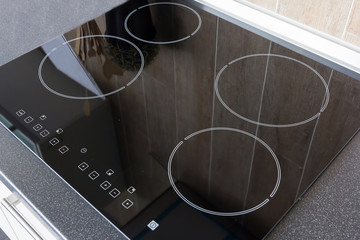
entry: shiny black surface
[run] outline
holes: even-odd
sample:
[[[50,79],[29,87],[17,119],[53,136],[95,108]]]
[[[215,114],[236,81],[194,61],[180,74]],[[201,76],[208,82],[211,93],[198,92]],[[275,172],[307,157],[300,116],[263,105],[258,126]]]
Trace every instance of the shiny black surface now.
[[[360,86],[359,82],[206,12],[181,1],[163,2],[137,0],[129,1],[108,13],[77,28],[2,67],[0,71],[0,108],[3,122],[29,146],[68,183],[129,237],[136,239],[251,239],[263,238],[294,203],[359,127],[359,98]]]

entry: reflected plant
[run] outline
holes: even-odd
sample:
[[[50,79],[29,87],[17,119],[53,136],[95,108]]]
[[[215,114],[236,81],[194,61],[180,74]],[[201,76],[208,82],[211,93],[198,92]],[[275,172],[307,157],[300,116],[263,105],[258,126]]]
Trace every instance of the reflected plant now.
[[[141,65],[141,60],[140,56],[138,52],[135,48],[127,48],[117,45],[119,44],[114,45],[108,42],[106,48],[113,61],[121,68],[128,71],[138,71]],[[158,45],[144,44],[139,47],[144,57],[144,66],[146,66],[152,62],[158,53],[159,49]]]
[[[110,75],[123,75],[123,70],[128,71],[138,71],[141,65],[141,57],[136,49],[125,42],[112,38],[107,38],[95,37],[93,38],[84,38],[79,41],[74,48],[86,68],[87,64],[87,59],[89,58],[96,57],[101,65],[103,65],[103,69],[113,69],[114,73]],[[156,57],[159,51],[159,46],[152,44],[135,42],[136,44],[144,56],[144,66],[149,65]],[[92,20],[87,23],[82,25],[79,29],[79,36],[99,35],[103,35],[100,30],[95,20]],[[114,69],[113,62],[121,69]],[[107,61],[109,58],[113,63]]]
[[[113,9],[105,14],[106,22],[106,34],[119,37],[130,41],[138,47],[144,56],[144,65],[146,66],[152,62],[159,50],[159,46],[157,45],[147,43],[137,40],[128,34],[124,26],[126,18],[133,10],[148,4],[148,0],[128,0],[119,6]],[[117,63],[121,68],[130,71],[135,71],[139,69],[141,65],[141,59],[136,49],[124,42],[120,41],[114,41],[114,39],[109,39],[107,49],[113,61]],[[152,22],[152,16],[149,9],[145,8],[128,22],[128,27],[138,36],[143,39],[154,39],[157,32]]]

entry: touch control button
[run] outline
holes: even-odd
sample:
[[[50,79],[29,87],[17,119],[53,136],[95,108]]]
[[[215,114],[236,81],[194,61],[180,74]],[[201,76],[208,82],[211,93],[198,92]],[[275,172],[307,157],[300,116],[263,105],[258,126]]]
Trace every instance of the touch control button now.
[[[46,115],[42,115],[38,118],[41,120],[44,120],[48,117]]]
[[[115,198],[120,195],[121,192],[116,188],[112,189],[109,193],[113,198]]]
[[[61,134],[63,131],[63,129],[62,128],[58,128],[56,131],[57,134]]]
[[[114,171],[111,169],[110,169],[106,171],[106,173],[109,177],[110,176],[114,174]]]
[[[153,231],[159,226],[159,224],[153,220],[146,226],[149,226],[147,227]]]
[[[111,185],[108,181],[104,181],[104,182],[100,184],[101,188],[105,190],[107,190]]]
[[[34,119],[30,116],[29,116],[25,118],[24,121],[24,122],[28,124],[29,123],[33,121]]]
[[[99,173],[95,171],[92,172],[88,175],[92,180],[94,180],[99,177]]]
[[[49,143],[53,146],[54,146],[59,143],[59,140],[56,138],[54,138],[50,140]]]
[[[122,204],[124,208],[129,209],[133,204],[133,202],[131,200],[127,199],[122,203]]]
[[[40,134],[42,137],[45,137],[50,134],[49,131],[45,129],[46,130],[41,131]]]
[[[64,145],[57,150],[62,154],[66,153],[69,149],[67,146]]]
[[[137,190],[132,186],[128,188],[127,191],[131,194],[132,194]]]
[[[17,111],[16,114],[16,115],[20,117],[21,116],[25,114],[26,112],[22,109],[21,109]]]
[[[89,167],[89,165],[87,163],[83,162],[82,163],[78,165],[78,168],[82,171],[83,171]]]
[[[35,124],[37,125],[33,126],[33,129],[36,131],[38,131],[43,128],[43,126],[39,124]]]

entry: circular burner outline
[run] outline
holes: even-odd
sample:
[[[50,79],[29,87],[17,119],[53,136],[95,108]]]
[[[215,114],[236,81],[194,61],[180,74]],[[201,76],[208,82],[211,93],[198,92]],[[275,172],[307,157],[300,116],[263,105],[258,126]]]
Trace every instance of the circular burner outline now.
[[[218,99],[225,108],[230,112],[237,117],[250,123],[262,126],[269,127],[275,127],[279,128],[288,127],[293,127],[305,124],[319,117],[325,110],[329,102],[330,96],[328,85],[322,76],[313,68],[307,64],[301,61],[287,56],[275,54],[252,54],[248,55],[234,59],[223,67],[219,72],[216,77],[215,82],[215,89],[216,95]],[[305,120],[299,122],[287,124],[272,124],[264,123],[252,120],[245,117],[239,114],[230,108],[224,101],[221,97],[218,87],[219,81],[221,74],[225,71],[227,67],[236,62],[245,59],[253,57],[257,57],[259,56],[267,56],[278,57],[290,60],[299,63],[304,66],[308,68],[312,71],[319,77],[325,88],[325,101],[322,106],[319,112],[313,116]]]
[[[199,14],[193,9],[185,5],[177,3],[169,2],[155,2],[157,3],[152,3],[141,6],[129,13],[124,22],[124,26],[129,35],[138,40],[146,43],[155,44],[171,44],[183,41],[187,39],[196,34],[199,30],[202,24],[202,20]],[[187,36],[177,40],[159,42],[155,41],[151,41],[143,39],[140,38],[134,35],[128,28],[128,21],[132,14],[141,9],[147,7],[152,6],[155,5],[174,5],[182,7],[187,9],[193,12],[197,17],[199,22],[197,27],[194,32]]]
[[[107,97],[108,96],[119,92],[129,86],[135,81],[138,79],[144,68],[144,56],[141,50],[133,43],[126,39],[119,37],[111,35],[86,35],[69,40],[54,48],[48,53],[46,55],[42,60],[40,63],[38,70],[38,76],[40,80],[40,81],[45,88],[54,94],[65,98],[81,100],[92,99]],[[120,40],[125,42],[129,44],[135,48],[138,52],[140,56],[141,60],[141,65],[138,72],[133,79],[126,84],[126,86],[123,86],[115,90],[108,93],[94,96],[86,97],[81,97],[68,95],[60,93],[54,90],[47,85],[44,80],[41,73],[43,65],[47,58],[54,52],[59,48],[74,41],[82,39],[91,38],[91,37],[95,37],[112,38]]]
[[[277,169],[277,180],[273,190],[269,196],[272,198],[276,193],[279,187],[281,179],[281,169],[280,164],[275,154],[271,148],[262,140],[252,134],[238,129],[225,127],[216,127],[212,128],[203,129],[191,134],[184,138],[184,141],[180,141],[173,150],[169,158],[168,165],[168,176],[170,183],[172,187],[179,197],[189,205],[198,210],[212,215],[223,216],[237,216],[246,214],[254,211],[260,208],[270,201],[268,197],[263,201],[257,205],[249,209],[244,210],[235,212],[223,212],[213,211],[199,206],[195,204],[189,200],[183,195],[181,193],[176,186],[172,177],[171,170],[173,158],[175,154],[180,147],[184,142],[197,135],[205,132],[214,131],[230,131],[240,133],[248,136],[254,139],[263,145],[270,153],[274,159]]]

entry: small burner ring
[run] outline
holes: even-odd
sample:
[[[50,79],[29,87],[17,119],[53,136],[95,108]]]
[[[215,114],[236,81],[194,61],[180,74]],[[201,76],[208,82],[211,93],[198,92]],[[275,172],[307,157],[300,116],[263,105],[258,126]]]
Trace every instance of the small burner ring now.
[[[193,9],[185,5],[177,3],[169,2],[155,2],[157,3],[152,3],[144,5],[132,11],[126,18],[124,24],[124,26],[129,35],[138,40],[146,43],[155,44],[171,44],[183,41],[187,39],[196,34],[199,30],[202,24],[202,21],[200,15]],[[173,5],[188,9],[189,10],[195,14],[198,20],[198,25],[196,29],[190,34],[182,38],[170,41],[152,41],[140,38],[136,36],[129,30],[128,25],[129,18],[135,13],[139,10],[146,7],[154,6],[155,5]]]

